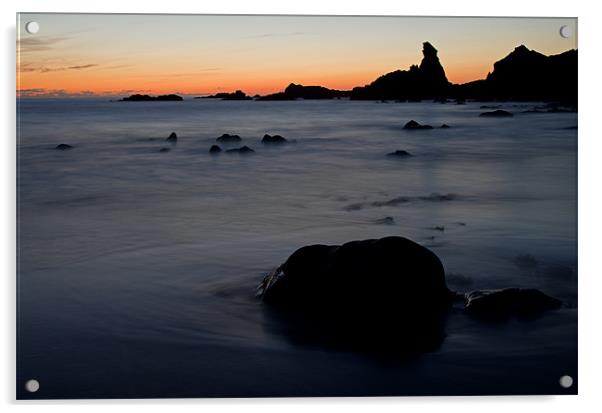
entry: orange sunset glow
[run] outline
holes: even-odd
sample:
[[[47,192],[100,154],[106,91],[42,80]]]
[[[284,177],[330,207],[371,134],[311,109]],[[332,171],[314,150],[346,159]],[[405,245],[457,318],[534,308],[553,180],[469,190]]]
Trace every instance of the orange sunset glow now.
[[[485,77],[494,63],[521,44],[545,54],[556,54],[575,47],[577,38],[564,39],[558,35],[558,26],[575,23],[570,19],[457,18],[246,16],[21,14],[19,23],[17,92],[21,96],[123,95],[138,92],[153,94],[174,93],[193,95],[240,89],[251,95],[277,92],[292,82],[346,90],[369,83],[382,74],[420,62],[422,41],[430,41],[439,51],[439,56],[450,82],[463,83]],[[26,22],[36,20],[40,25],[40,33],[30,34],[24,30]]]

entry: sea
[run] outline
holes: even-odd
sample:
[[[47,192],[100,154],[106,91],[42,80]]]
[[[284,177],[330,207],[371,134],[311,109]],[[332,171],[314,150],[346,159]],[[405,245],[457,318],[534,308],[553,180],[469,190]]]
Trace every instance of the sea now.
[[[518,394],[575,394],[577,386],[577,112],[548,112],[541,102],[406,103],[344,100],[275,102],[186,99],[181,102],[120,102],[102,98],[20,98],[17,103],[17,397],[25,398],[281,397]],[[304,244],[332,244],[394,235],[408,237],[437,253],[444,265],[449,289],[459,292],[510,287],[536,288],[563,301],[563,307],[532,319],[511,319],[494,323],[470,318],[456,305],[447,316],[444,342],[434,351],[397,357],[328,348],[297,341],[282,320],[254,295],[263,277]],[[224,150],[247,145],[255,152],[209,154],[209,149],[223,133],[241,135],[241,143],[220,145]],[[281,146],[260,143],[265,133],[283,135],[289,142]],[[480,113],[496,109],[508,110],[515,115],[507,118],[479,117]],[[434,126],[429,130],[407,130],[402,127],[411,119]],[[27,392],[23,384],[33,378],[41,384],[36,394]],[[575,384],[567,390],[558,384],[561,376],[572,375]],[[174,131],[178,135],[177,145],[164,141]],[[396,150],[406,150],[411,156],[388,156]],[[55,150],[58,144],[72,145],[71,150]]]

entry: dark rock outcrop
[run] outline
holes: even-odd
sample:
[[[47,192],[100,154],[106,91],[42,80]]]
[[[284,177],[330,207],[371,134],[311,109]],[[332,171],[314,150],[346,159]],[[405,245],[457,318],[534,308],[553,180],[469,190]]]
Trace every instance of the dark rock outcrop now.
[[[481,117],[512,117],[513,115],[512,113],[504,110],[499,109],[492,111],[488,112],[484,112],[479,115]]]
[[[487,100],[522,100],[559,102],[575,106],[577,102],[577,50],[569,50],[561,54],[548,56],[529,49],[521,45],[504,58],[494,63],[493,71],[485,78],[462,84],[453,84],[448,81],[444,69],[439,60],[437,50],[428,42],[424,42],[422,52],[424,57],[419,65],[413,65],[407,70],[398,70],[382,75],[368,85],[356,87],[349,91],[331,89],[321,86],[305,86],[292,83],[287,86],[284,91],[264,96],[254,95],[255,100],[337,99],[349,97],[349,99],[406,102],[415,102],[423,100],[431,100],[444,103],[453,98],[457,104],[464,104],[466,99]],[[167,95],[156,97],[145,95],[133,95],[123,101],[172,100],[183,100],[178,95]],[[252,99],[241,91],[230,93],[219,93],[206,97],[228,100],[243,100]]]
[[[173,144],[177,143],[177,136],[175,132],[173,132],[168,136],[170,137],[166,138],[166,142],[172,143]]]
[[[305,86],[298,84],[291,83],[286,87],[284,91],[260,97],[257,99],[262,101],[277,100],[315,99],[330,99],[346,97],[350,96],[350,91],[342,91],[328,88],[321,86]]]
[[[253,100],[253,98],[247,95],[241,90],[237,90],[232,93],[225,92],[217,93],[213,95],[198,97],[193,98],[195,99],[210,99],[233,100]]]
[[[497,290],[479,290],[470,292],[465,295],[465,308],[468,313],[475,316],[492,319],[504,319],[512,316],[525,317],[530,317],[538,315],[545,311],[559,308],[562,304],[560,300],[549,296],[538,290],[534,289],[508,288]]]
[[[130,101],[134,102],[147,101],[183,101],[183,97],[173,94],[164,95],[156,96],[145,95],[139,94],[135,94],[128,97],[125,97],[119,101]]]
[[[450,128],[450,126],[446,124],[442,124],[440,128],[445,129]]]
[[[577,104],[577,50],[569,50],[561,54],[547,56],[521,45],[504,58],[494,63],[493,71],[487,75],[486,79],[471,82],[461,85],[455,85],[451,88],[450,93],[459,96],[482,100],[547,101],[553,101]]]
[[[403,129],[412,130],[417,130],[432,129],[434,128],[430,125],[423,125],[413,120],[409,120],[404,126]]]
[[[547,56],[527,48],[523,45],[517,47],[506,57],[494,63],[493,71],[484,79],[474,81],[463,84],[453,84],[449,83],[437,56],[437,50],[427,41],[423,48],[423,60],[419,66],[413,65],[407,70],[397,70],[379,77],[369,85],[353,88],[350,99],[412,101],[431,99],[437,102],[446,102],[449,97],[455,98],[457,104],[464,104],[466,99],[491,100],[548,101],[561,102],[577,105],[577,50],[569,50],[561,54]]]
[[[228,153],[233,153],[246,154],[255,152],[254,150],[249,147],[245,145],[245,146],[238,148],[229,149],[224,152]]]
[[[209,150],[209,153],[214,154],[220,153],[222,150],[220,146],[216,145],[212,145]]]
[[[73,149],[73,146],[66,144],[60,144],[55,147],[56,150],[66,151],[67,150]]]
[[[287,139],[279,135],[273,135],[265,134],[263,137],[261,142],[265,144],[281,144],[286,143],[289,141]]]
[[[163,147],[165,148],[162,148],[158,151],[162,153],[170,152],[171,149],[169,148]]]
[[[223,135],[217,138],[216,139],[217,142],[230,143],[234,143],[242,141],[239,135],[237,135],[223,134]]]
[[[352,90],[351,99],[362,100],[374,100],[389,99],[407,101],[415,101],[425,99],[443,99],[448,92],[448,88],[450,84],[447,79],[443,68],[439,61],[436,50],[428,41],[423,44],[423,59],[419,66],[413,65],[406,71],[399,70],[383,75],[368,85],[361,87],[357,87]]]
[[[387,154],[388,156],[403,157],[407,157],[412,156],[410,153],[404,150],[397,150],[393,152]]]

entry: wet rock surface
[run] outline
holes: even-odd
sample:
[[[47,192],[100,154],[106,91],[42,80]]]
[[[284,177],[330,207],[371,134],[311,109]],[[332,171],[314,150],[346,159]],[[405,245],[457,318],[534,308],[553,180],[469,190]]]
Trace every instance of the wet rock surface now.
[[[505,319],[513,316],[524,317],[534,317],[548,310],[556,309],[561,307],[562,303],[561,301],[535,289],[507,288],[506,289],[490,290],[477,290],[465,294],[465,309],[469,314],[489,319]]]
[[[66,151],[67,150],[73,149],[73,146],[66,144],[60,144],[55,147],[56,150]]]
[[[217,138],[216,139],[217,142],[228,143],[234,143],[239,142],[242,140],[239,135],[236,135],[224,134]]]
[[[420,124],[414,120],[410,120],[404,125],[403,129],[410,130],[422,130],[433,129],[432,125]]]

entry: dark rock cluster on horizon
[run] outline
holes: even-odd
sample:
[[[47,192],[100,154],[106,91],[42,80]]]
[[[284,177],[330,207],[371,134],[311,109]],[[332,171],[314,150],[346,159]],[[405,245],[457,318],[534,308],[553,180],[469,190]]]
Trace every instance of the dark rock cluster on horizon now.
[[[438,58],[438,52],[429,42],[425,42],[422,49],[423,59],[419,65],[413,65],[407,70],[398,70],[382,75],[368,85],[355,87],[351,90],[337,90],[319,86],[308,86],[292,83],[287,86],[284,91],[262,96],[250,97],[240,90],[231,93],[223,92],[194,99],[215,98],[226,100],[249,100],[276,101],[306,99],[335,99],[348,98],[353,100],[402,101],[411,101],[432,100],[436,102],[445,103],[452,99],[458,104],[464,104],[466,99],[485,100],[542,101],[560,102],[574,106],[577,102],[577,50],[573,49],[560,54],[547,56],[521,45],[505,57],[494,63],[493,70],[486,78],[462,84],[453,84],[448,81],[443,67]],[[135,94],[120,101],[182,101],[182,97],[174,94],[155,96]]]
[[[193,99],[210,99],[233,100],[253,100],[253,98],[247,95],[241,90],[237,90],[233,93],[223,92],[217,93],[213,95],[197,97]]]
[[[135,102],[146,101],[183,101],[183,97],[173,94],[164,95],[156,96],[145,95],[139,94],[136,94],[120,99],[120,101],[131,101]]]
[[[432,100],[436,102],[445,103],[454,98],[457,104],[464,104],[466,99],[487,100],[513,100],[524,101],[531,100],[563,102],[574,106],[577,102],[577,50],[570,50],[560,54],[547,56],[521,45],[505,57],[493,64],[494,69],[486,78],[462,84],[453,84],[448,81],[444,69],[439,60],[437,51],[428,41],[423,46],[423,58],[420,65],[413,65],[407,70],[398,70],[382,75],[368,85],[354,88],[350,91],[333,90],[320,86],[303,86],[292,83],[284,91],[258,98],[258,100],[281,100],[349,98],[353,100],[402,101],[411,101]]]
[[[267,101],[265,100],[285,100],[308,99],[330,99],[348,97],[350,96],[350,92],[331,89],[320,86],[307,86],[291,83],[286,88],[284,92],[280,92],[260,97],[257,100]]]

